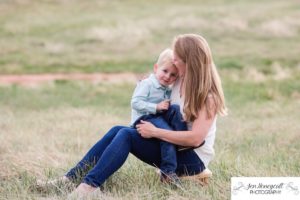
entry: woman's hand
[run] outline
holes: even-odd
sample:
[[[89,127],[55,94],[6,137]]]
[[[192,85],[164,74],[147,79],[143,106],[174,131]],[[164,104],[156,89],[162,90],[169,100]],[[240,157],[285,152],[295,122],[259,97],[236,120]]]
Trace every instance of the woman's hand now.
[[[145,121],[141,120],[141,123],[137,125],[136,126],[138,132],[142,137],[146,138],[150,138],[155,137],[155,133],[157,133],[157,127],[155,127],[152,123]]]

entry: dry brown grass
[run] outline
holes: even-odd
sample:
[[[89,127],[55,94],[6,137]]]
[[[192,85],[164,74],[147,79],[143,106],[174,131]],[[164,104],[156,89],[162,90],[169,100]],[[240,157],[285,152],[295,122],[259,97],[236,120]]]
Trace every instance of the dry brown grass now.
[[[25,171],[38,177],[45,177],[44,168],[64,168],[74,161],[74,157],[79,158],[88,147],[101,137],[103,133],[118,122],[121,123],[126,123],[121,119],[108,113],[98,113],[94,110],[86,109],[65,108],[63,109],[51,109],[47,111],[36,111],[23,113],[7,111],[4,111],[1,120],[2,134],[0,135],[1,141],[5,141],[1,147],[1,164],[0,177],[5,178],[16,176],[20,172]]]

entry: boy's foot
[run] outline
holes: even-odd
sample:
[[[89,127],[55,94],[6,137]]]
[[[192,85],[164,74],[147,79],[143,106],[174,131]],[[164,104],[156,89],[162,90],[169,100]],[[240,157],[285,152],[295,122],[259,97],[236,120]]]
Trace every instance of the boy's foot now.
[[[178,177],[176,173],[170,173],[168,174],[161,172],[160,179],[161,182],[169,184],[176,187],[177,188],[181,188],[182,190],[182,184],[179,177]]]

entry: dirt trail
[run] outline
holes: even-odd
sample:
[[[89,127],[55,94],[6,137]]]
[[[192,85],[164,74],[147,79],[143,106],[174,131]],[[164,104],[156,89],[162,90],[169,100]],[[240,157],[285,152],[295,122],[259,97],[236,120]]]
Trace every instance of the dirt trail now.
[[[14,84],[26,86],[36,86],[41,84],[46,83],[52,82],[56,80],[81,80],[93,82],[93,83],[106,82],[117,84],[121,84],[125,82],[134,83],[141,77],[141,75],[132,73],[100,73],[88,74],[76,73],[72,73],[70,74],[39,74],[9,75],[0,75],[0,85],[10,85]]]

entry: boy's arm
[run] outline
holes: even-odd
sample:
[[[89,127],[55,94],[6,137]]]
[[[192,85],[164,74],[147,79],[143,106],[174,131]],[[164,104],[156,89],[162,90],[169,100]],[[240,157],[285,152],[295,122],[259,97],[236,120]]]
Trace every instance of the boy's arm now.
[[[149,102],[148,100],[150,93],[150,89],[151,87],[147,81],[142,81],[138,83],[137,87],[136,87],[131,100],[131,107],[139,112],[147,112],[151,114],[156,114],[157,104]]]

